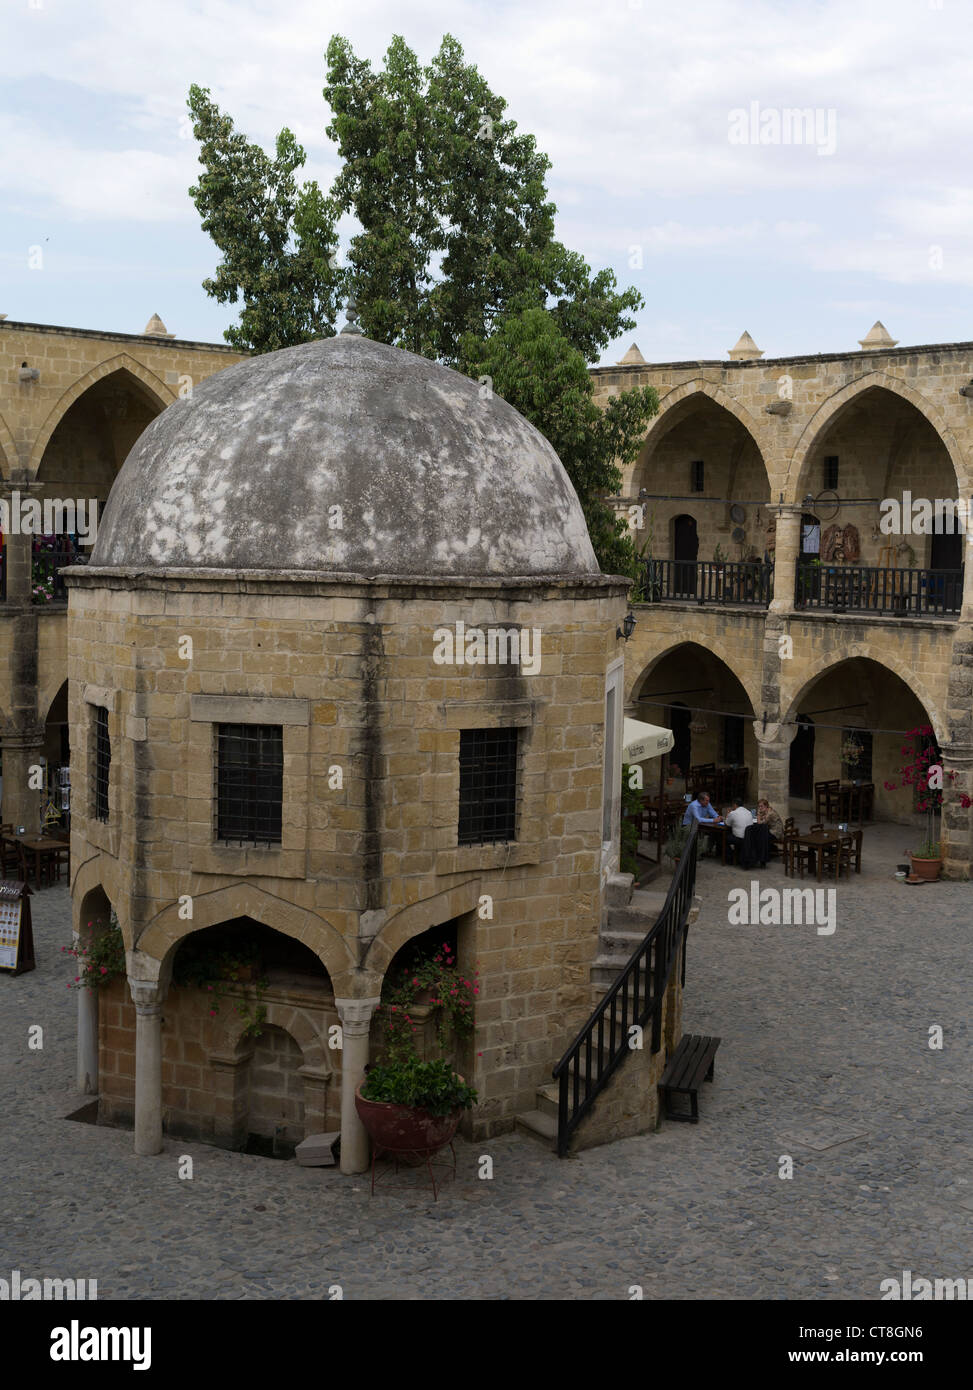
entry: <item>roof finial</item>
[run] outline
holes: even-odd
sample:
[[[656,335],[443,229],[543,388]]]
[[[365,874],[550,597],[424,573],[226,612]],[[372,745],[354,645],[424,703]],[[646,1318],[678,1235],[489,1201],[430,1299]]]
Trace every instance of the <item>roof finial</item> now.
[[[364,331],[358,322],[357,302],[354,294],[350,294],[346,303],[346,324],[340,329],[341,334],[349,334],[359,336],[365,336]]]

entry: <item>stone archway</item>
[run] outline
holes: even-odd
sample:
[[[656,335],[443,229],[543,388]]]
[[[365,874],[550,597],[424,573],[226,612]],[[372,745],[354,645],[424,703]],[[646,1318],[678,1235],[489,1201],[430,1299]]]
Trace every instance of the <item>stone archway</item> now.
[[[175,401],[176,397],[160,378],[127,353],[123,352],[93,368],[69,387],[49,412],[35,439],[28,466],[28,476],[33,480],[38,477],[45,452],[52,436],[71,408],[89,389],[105,379],[118,373],[133,383],[133,387],[159,413]]]
[[[814,737],[813,783],[836,780],[849,787],[854,777],[873,789],[868,796],[874,819],[911,824],[913,802],[911,789],[902,785],[901,775],[903,736],[916,727],[929,726],[941,747],[944,741],[944,724],[940,710],[916,676],[885,655],[870,653],[861,643],[823,664],[782,700],[783,728],[796,733],[798,717],[813,721]],[[853,744],[868,751],[862,768],[851,768],[846,750]]]
[[[192,896],[192,919],[184,917],[185,907],[177,902],[173,903],[146,925],[137,940],[138,951],[163,965],[169,965],[180,942],[194,932],[238,918],[247,917],[301,942],[316,954],[334,981],[356,966],[351,950],[342,935],[322,917],[265,891],[247,880],[239,880],[227,886]]]
[[[5,480],[9,479],[13,470],[18,464],[18,456],[15,443],[11,432],[2,414],[0,414],[0,475]]]
[[[289,1130],[284,1142],[289,1147],[307,1136],[324,1132],[340,1121],[340,1103],[328,1105],[335,1072],[331,1058],[327,1038],[328,1021],[322,1025],[306,1007],[269,997],[264,1004],[265,1018],[258,1037],[246,1036],[247,1021],[229,1010],[218,1041],[207,1056],[214,1082],[214,1136],[221,1147],[242,1148],[251,1133],[265,1136],[279,1105],[282,1127]],[[296,1068],[287,1053],[295,1048],[300,1059]]]
[[[848,407],[876,392],[883,392],[911,406],[928,424],[936,434],[948,456],[954,475],[954,484],[959,496],[969,495],[969,471],[963,451],[939,410],[909,384],[884,372],[872,372],[850,383],[823,402],[808,421],[792,453],[785,483],[785,501],[795,505],[803,495],[807,465],[814,451]]]

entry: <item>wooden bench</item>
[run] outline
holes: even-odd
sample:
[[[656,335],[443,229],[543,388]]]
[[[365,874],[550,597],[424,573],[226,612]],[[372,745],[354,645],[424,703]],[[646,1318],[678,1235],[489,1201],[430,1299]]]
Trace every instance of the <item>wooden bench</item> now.
[[[674,1120],[698,1122],[698,1090],[704,1080],[713,1081],[715,1057],[721,1038],[685,1034],[669,1060],[658,1085],[660,1104],[664,1104],[666,1117]],[[672,1101],[676,1095],[688,1095],[690,1100],[690,1113],[674,1110]]]

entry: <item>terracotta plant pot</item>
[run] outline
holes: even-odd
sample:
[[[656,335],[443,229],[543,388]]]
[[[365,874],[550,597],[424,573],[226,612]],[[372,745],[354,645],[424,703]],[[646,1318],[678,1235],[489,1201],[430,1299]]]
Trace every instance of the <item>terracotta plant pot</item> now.
[[[929,881],[934,881],[938,879],[943,862],[941,858],[929,859],[916,858],[910,855],[913,874],[917,877]]]
[[[432,1116],[425,1110],[390,1102],[375,1102],[362,1097],[360,1084],[355,1093],[356,1110],[368,1134],[376,1146],[388,1152],[426,1157],[430,1156],[450,1142],[456,1133],[463,1111],[462,1106],[445,1116]]]

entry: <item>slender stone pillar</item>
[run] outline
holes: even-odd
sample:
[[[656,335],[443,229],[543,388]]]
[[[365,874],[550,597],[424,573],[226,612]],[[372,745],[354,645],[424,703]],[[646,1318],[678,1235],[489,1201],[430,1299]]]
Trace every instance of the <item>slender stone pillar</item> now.
[[[800,546],[801,509],[786,506],[777,517],[776,528],[776,544],[774,560],[774,597],[769,607],[769,612],[786,613],[793,612],[797,562]]]
[[[366,1171],[369,1165],[369,1143],[367,1134],[358,1116],[355,1104],[355,1091],[364,1076],[369,1057],[369,1030],[373,1012],[380,1002],[379,998],[360,999],[336,998],[335,1001],[342,1027],[341,1126],[340,1171],[345,1174],[353,1174]]]
[[[129,977],[129,985],[136,1011],[135,1110],[135,1153],[146,1156],[157,1154],[162,1150],[162,1053],[161,1014],[165,991],[154,981],[135,980]]]
[[[97,1095],[99,1088],[99,1024],[98,991],[92,988],[82,988],[77,991],[78,997],[77,1028],[77,1075],[78,1089],[85,1095]]]

